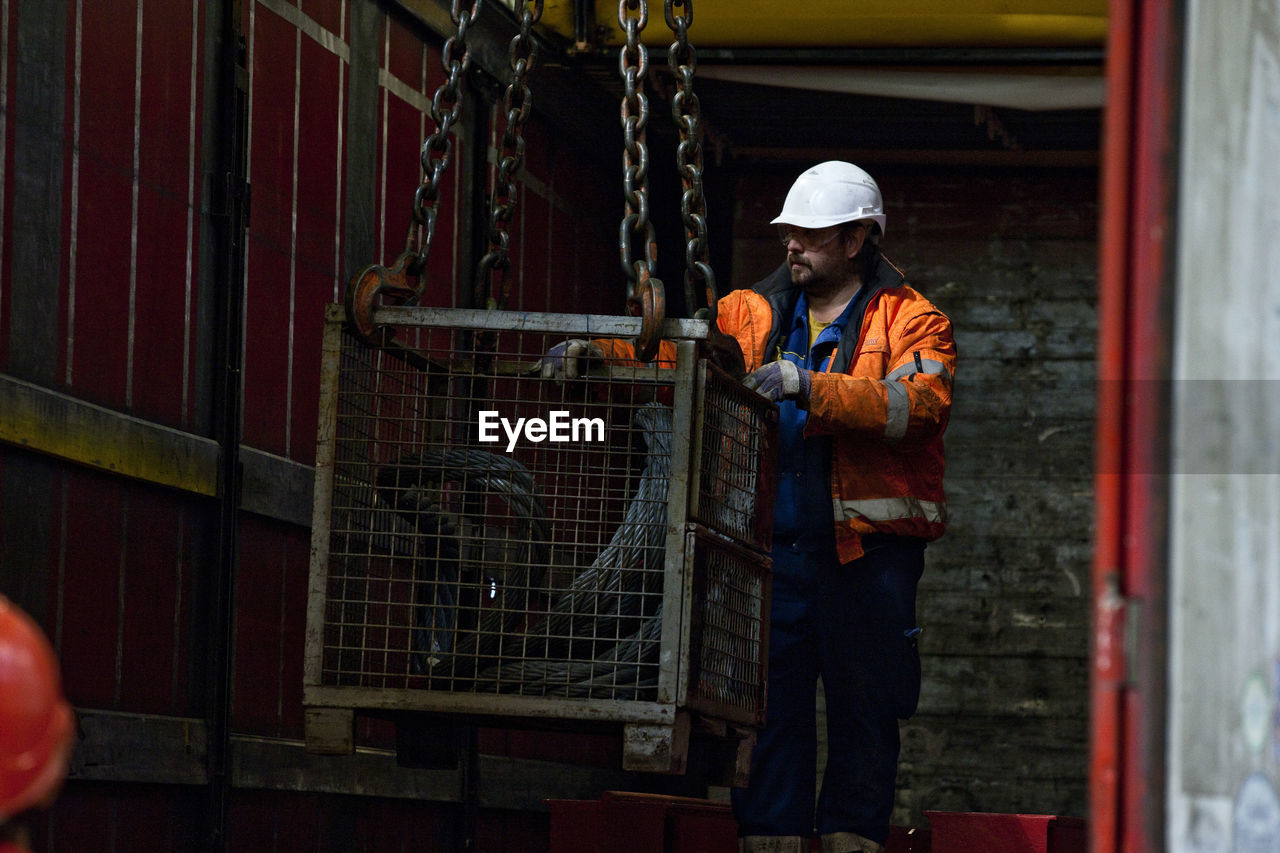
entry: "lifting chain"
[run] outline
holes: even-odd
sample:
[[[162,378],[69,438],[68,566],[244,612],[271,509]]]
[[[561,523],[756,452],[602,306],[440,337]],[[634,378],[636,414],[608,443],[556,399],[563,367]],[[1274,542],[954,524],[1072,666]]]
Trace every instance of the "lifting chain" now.
[[[474,0],[469,9],[463,8],[462,0],[453,0],[451,15],[457,31],[448,38],[442,50],[441,62],[447,77],[435,93],[430,107],[435,128],[424,144],[421,152],[422,182],[415,192],[412,205],[413,216],[404,251],[390,268],[379,265],[369,266],[354,277],[346,290],[346,304],[349,320],[357,333],[375,346],[383,343],[372,321],[373,302],[381,294],[397,296],[406,304],[415,304],[421,297],[425,284],[421,281],[434,235],[441,181],[449,165],[453,144],[450,133],[462,118],[462,83],[471,63],[471,53],[466,41],[467,31],[480,12],[482,0]],[[419,287],[413,287],[408,282],[408,278],[420,278]]]
[[[410,266],[411,274],[420,274],[425,268],[435,229],[441,180],[450,163],[453,143],[450,133],[454,126],[460,123],[462,115],[462,83],[471,61],[471,51],[466,41],[467,31],[479,13],[482,0],[474,0],[470,10],[462,9],[460,0],[453,0],[451,14],[457,31],[446,41],[442,51],[442,65],[447,77],[432,97],[431,114],[436,127],[423,145],[421,156],[422,182],[414,194],[413,205],[414,222],[406,242],[406,252],[416,255]]]
[[[505,272],[511,267],[508,254],[509,238],[508,226],[517,201],[517,192],[511,181],[523,164],[526,145],[522,134],[524,123],[529,114],[532,98],[527,82],[535,57],[535,49],[532,28],[541,18],[544,0],[520,0],[521,29],[510,41],[509,62],[512,75],[504,96],[505,127],[501,138],[497,171],[489,205],[488,251],[480,262],[476,285],[475,304],[501,309],[506,308],[510,287]],[[495,300],[493,295],[496,288],[501,295]]]
[[[693,0],[664,0],[664,12],[667,24],[676,36],[668,52],[668,65],[676,81],[677,89],[671,104],[672,114],[680,139],[677,149],[677,165],[682,181],[681,209],[686,235],[686,266],[684,282],[688,311],[693,312],[698,303],[694,285],[701,282],[705,290],[706,307],[691,315],[703,318],[714,324],[717,301],[715,278],[708,260],[709,251],[705,196],[703,190],[703,154],[699,132],[700,106],[693,84],[697,55],[688,40],[688,28],[693,22]],[[683,14],[675,14],[676,5],[683,7]]]
[[[626,42],[620,52],[619,67],[624,84],[624,94],[621,105],[621,117],[624,134],[624,182],[625,214],[620,226],[619,240],[622,266],[628,282],[627,307],[632,314],[643,317],[641,332],[635,343],[637,360],[650,362],[657,353],[665,311],[665,293],[661,281],[654,277],[657,247],[654,228],[649,216],[647,189],[648,157],[645,140],[645,131],[648,115],[648,102],[643,90],[643,80],[648,70],[648,51],[640,41],[640,33],[648,22],[647,0],[620,0],[618,10],[619,23],[626,35]],[[643,257],[637,257],[636,248],[643,246]]]

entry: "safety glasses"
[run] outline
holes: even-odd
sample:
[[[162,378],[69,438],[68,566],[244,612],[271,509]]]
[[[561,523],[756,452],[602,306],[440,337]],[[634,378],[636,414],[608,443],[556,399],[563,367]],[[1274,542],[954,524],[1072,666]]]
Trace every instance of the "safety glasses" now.
[[[786,224],[778,224],[777,229],[778,237],[784,247],[788,246],[793,240],[799,243],[803,250],[810,251],[821,249],[829,245],[841,236],[842,230],[839,226],[828,226],[835,230],[823,239],[823,234],[828,228],[807,228]]]

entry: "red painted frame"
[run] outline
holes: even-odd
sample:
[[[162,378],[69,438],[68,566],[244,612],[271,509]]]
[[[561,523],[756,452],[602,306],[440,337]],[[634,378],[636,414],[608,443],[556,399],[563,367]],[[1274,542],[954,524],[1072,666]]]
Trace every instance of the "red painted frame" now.
[[[1163,834],[1164,644],[1164,554],[1167,517],[1165,487],[1169,364],[1173,187],[1176,180],[1177,50],[1180,13],[1170,0],[1113,0],[1110,6],[1107,79],[1108,99],[1104,130],[1099,298],[1099,372],[1095,470],[1094,628],[1092,662],[1090,800],[1090,849],[1095,853],[1139,853],[1160,848]],[[1142,609],[1141,623],[1128,625],[1133,603]]]

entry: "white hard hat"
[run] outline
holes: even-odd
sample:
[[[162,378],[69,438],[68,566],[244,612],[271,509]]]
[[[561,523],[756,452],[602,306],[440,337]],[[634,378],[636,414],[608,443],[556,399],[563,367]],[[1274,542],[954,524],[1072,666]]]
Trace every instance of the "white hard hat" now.
[[[782,211],[770,224],[788,224],[806,228],[819,228],[859,220],[873,220],[878,224],[882,233],[886,230],[882,196],[876,182],[861,168],[845,161],[827,161],[810,168],[798,177],[786,196]]]

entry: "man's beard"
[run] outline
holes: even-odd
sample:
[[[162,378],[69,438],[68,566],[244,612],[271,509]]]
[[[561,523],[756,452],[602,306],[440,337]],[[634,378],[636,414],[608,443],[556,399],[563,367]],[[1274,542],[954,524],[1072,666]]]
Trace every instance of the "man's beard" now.
[[[788,261],[792,282],[807,292],[821,294],[836,291],[841,284],[833,278],[829,270],[817,270],[806,260],[797,256],[789,256]],[[800,264],[798,269],[792,265]]]

